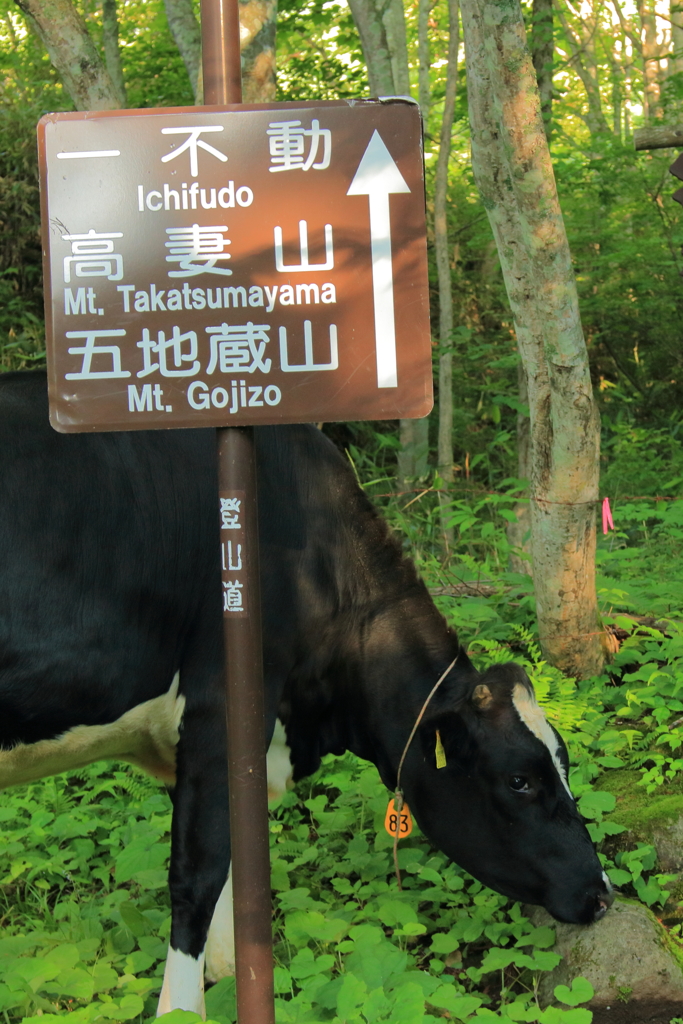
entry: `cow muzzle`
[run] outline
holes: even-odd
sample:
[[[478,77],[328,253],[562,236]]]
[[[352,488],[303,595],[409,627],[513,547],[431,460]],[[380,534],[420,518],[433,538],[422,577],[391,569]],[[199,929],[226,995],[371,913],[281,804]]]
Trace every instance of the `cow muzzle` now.
[[[606,874],[603,872],[603,876],[604,887],[603,891],[598,894],[595,900],[595,908],[593,918],[593,923],[602,919],[614,902],[614,894],[612,886]]]
[[[555,892],[555,898],[544,901],[545,907],[556,920],[569,924],[578,924],[587,925],[592,924],[602,919],[614,902],[614,894],[610,881],[603,872],[593,884],[584,885],[572,895],[565,890],[563,894]]]

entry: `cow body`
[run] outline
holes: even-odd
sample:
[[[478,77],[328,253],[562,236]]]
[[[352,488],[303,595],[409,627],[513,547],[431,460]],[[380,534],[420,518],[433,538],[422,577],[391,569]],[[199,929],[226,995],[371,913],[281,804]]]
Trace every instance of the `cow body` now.
[[[44,374],[5,374],[0,384],[0,785],[11,785],[103,757],[126,758],[173,785],[172,855],[169,879],[173,920],[162,1008],[203,1009],[199,978],[211,916],[229,872],[229,835],[215,433],[203,430],[61,435],[49,428]],[[602,915],[610,901],[608,886],[566,783],[566,751],[536,705],[529,682],[518,665],[497,666],[482,675],[475,670],[417,576],[332,445],[311,426],[256,428],[267,733],[270,739],[278,715],[285,725],[295,779],[315,771],[324,753],[349,750],[375,763],[385,784],[393,790],[402,751],[427,694],[452,660],[456,663],[433,699],[408,752],[401,780],[410,807],[427,837],[483,882],[514,898],[542,904],[560,919],[584,923]],[[434,751],[438,728],[448,765],[437,769]]]

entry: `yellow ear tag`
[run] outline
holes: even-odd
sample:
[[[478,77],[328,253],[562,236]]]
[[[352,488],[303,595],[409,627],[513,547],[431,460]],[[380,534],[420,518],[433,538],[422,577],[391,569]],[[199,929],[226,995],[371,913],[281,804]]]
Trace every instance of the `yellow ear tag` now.
[[[445,751],[441,739],[439,730],[436,730],[436,742],[435,749],[436,767],[438,770],[447,766],[447,761]]]
[[[398,824],[398,838],[405,838],[411,834],[413,827],[412,817],[408,805],[404,803],[399,816],[400,820]],[[396,837],[397,827],[397,816],[394,803],[394,799],[390,799],[385,816],[385,829],[392,837]]]

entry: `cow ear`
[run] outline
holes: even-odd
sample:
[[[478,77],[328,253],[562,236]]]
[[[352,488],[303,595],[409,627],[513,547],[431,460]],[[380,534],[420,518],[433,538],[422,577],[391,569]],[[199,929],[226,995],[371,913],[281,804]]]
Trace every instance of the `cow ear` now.
[[[474,689],[471,699],[473,704],[480,710],[487,710],[492,704],[494,700],[493,694],[486,684],[478,684]]]
[[[422,750],[425,761],[438,769],[457,766],[466,770],[475,752],[473,740],[461,713],[442,713],[420,726],[420,737]]]

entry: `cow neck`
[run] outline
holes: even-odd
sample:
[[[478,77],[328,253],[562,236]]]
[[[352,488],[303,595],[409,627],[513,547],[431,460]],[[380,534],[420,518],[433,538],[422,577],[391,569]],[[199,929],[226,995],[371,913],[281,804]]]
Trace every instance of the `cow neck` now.
[[[402,890],[402,883],[398,859],[398,844],[400,824],[400,814],[404,804],[404,796],[401,784],[401,775],[406,756],[416,733],[433,697],[457,662],[460,652],[459,650],[455,657],[434,685],[424,702],[417,716],[402,753],[398,766],[396,786],[394,793],[394,805],[396,820],[396,825],[393,843],[393,858],[398,887]]]

